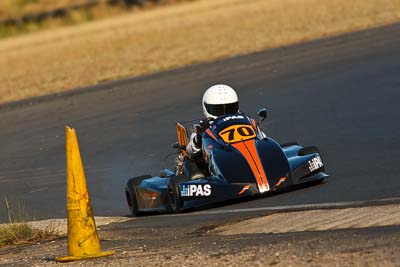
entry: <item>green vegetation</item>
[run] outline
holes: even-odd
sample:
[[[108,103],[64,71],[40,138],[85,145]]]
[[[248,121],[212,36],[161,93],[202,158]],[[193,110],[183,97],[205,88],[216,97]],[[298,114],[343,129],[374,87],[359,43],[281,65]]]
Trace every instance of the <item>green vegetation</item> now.
[[[29,224],[25,222],[26,217],[26,213],[19,206],[18,211],[19,216],[15,220],[8,200],[5,196],[5,202],[7,210],[8,216],[8,224],[0,225],[0,248],[9,245],[14,245],[42,241],[50,240],[56,238],[58,235],[54,228],[50,226],[44,230],[40,230],[32,228]]]

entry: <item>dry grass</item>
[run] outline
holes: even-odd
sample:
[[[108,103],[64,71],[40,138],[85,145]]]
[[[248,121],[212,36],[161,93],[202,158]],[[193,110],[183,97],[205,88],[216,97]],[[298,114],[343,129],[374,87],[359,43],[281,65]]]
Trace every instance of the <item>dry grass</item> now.
[[[26,214],[19,204],[18,207],[18,216],[16,217],[13,213],[8,200],[6,197],[4,198],[7,210],[8,216],[8,224],[0,225],[0,248],[9,245],[13,245],[24,244],[34,242],[46,241],[54,239],[59,236],[58,232],[55,227],[51,224],[42,229],[34,228],[25,222],[26,218]]]
[[[116,18],[13,38],[0,41],[0,101],[5,102],[40,95],[59,92],[71,88],[80,87],[123,77],[142,75],[201,62],[206,62],[235,55],[243,54],[321,37],[394,22],[400,21],[400,0],[301,0],[254,0],[250,1],[236,0],[202,0],[162,7]]]
[[[122,3],[112,5],[108,5],[105,0],[96,5],[89,8],[84,8],[75,10],[71,10],[63,16],[57,17],[49,17],[44,19],[39,22],[22,22],[17,24],[5,25],[0,25],[0,38],[6,38],[13,36],[50,29],[59,28],[65,26],[80,24],[91,21],[113,17],[128,13],[132,13],[141,9],[137,7],[128,7]],[[4,0],[4,2],[0,1],[0,19],[11,18],[18,18],[28,14],[36,14],[45,11],[55,10],[57,8],[67,7],[72,5],[87,2],[87,0],[17,0]],[[144,8],[151,8],[151,3],[147,3]],[[173,0],[169,0],[171,3]]]
[[[29,243],[34,242],[38,242],[51,240],[58,237],[57,233],[51,226],[44,230],[35,229],[30,226],[26,223],[12,223],[0,227],[0,248],[9,245],[16,245]]]

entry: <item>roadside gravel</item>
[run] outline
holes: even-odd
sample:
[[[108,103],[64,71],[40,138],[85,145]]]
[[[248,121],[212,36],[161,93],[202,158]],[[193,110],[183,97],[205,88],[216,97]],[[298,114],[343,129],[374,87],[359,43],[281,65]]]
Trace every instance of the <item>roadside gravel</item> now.
[[[116,255],[105,258],[62,264],[66,266],[233,266],[249,265],[254,266],[400,266],[400,226],[388,226],[351,229],[281,233],[270,233],[231,235],[220,235],[211,230],[217,226],[204,224],[199,229],[189,225],[185,227],[176,227],[172,226],[164,228],[138,227],[138,218],[125,222],[101,227],[100,234],[104,250],[116,250]],[[67,241],[65,237],[48,243],[21,247],[11,247],[0,249],[0,266],[60,266],[54,261],[55,257],[65,255],[67,251]]]

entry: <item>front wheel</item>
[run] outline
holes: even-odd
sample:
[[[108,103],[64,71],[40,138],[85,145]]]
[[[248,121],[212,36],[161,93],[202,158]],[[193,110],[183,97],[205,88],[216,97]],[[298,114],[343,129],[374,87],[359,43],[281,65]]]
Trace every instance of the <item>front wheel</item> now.
[[[177,176],[175,177],[171,177],[168,184],[168,193],[167,195],[169,204],[173,212],[177,213],[181,211],[183,207],[183,200],[180,193],[180,186],[179,188],[180,183],[190,180],[185,176]]]

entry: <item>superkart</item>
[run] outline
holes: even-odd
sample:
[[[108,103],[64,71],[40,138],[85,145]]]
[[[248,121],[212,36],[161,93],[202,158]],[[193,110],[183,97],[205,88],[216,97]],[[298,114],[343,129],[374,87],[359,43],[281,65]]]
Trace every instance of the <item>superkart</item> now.
[[[230,114],[216,118],[208,129],[202,129],[202,140],[203,156],[205,164],[202,168],[188,156],[185,149],[188,142],[187,130],[181,122],[176,124],[178,143],[173,146],[178,150],[180,160],[174,170],[168,169],[162,169],[159,176],[143,175],[129,179],[125,189],[126,199],[131,212],[135,217],[150,212],[177,212],[195,208],[212,206],[230,200],[239,199],[251,196],[266,195],[270,192],[274,192],[286,189],[302,184],[321,182],[328,176],[325,172],[321,154],[315,146],[303,147],[296,143],[279,144],[260,130],[259,125],[267,116],[266,108],[257,112],[261,119],[257,122],[244,114]]]

